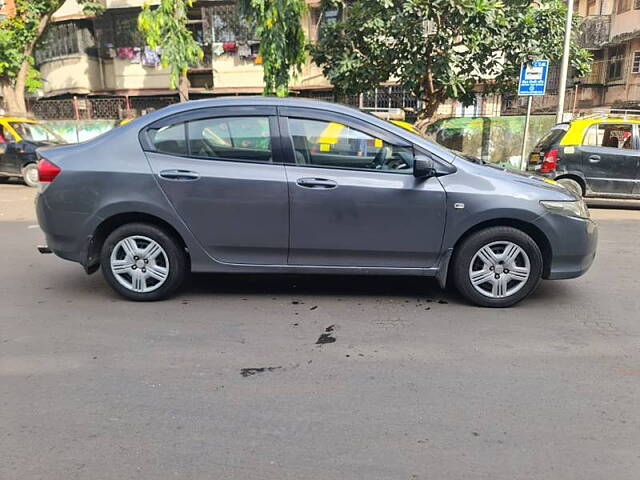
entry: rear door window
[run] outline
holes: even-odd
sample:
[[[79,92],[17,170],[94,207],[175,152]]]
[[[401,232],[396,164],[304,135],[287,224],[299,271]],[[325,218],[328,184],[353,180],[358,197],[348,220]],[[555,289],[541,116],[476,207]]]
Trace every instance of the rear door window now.
[[[565,134],[568,128],[566,127],[558,127],[554,128],[547,133],[535,146],[535,150],[545,151],[549,149],[553,146],[558,144],[561,140]]]
[[[154,150],[158,152],[179,155],[187,155],[188,151],[185,134],[185,123],[178,123],[176,124],[150,129],[148,132],[148,136],[149,140],[152,145]]]
[[[628,150],[633,148],[633,127],[629,124],[599,124],[590,126],[584,135],[583,145],[588,146],[604,147],[611,148]]]
[[[268,116],[240,116],[236,117],[220,117],[200,119],[149,129],[147,135],[152,150],[160,153],[201,158],[222,159],[245,161],[270,162],[272,158],[270,121]]]
[[[238,117],[221,117],[190,121],[188,125],[188,135],[191,155],[197,157],[230,159],[267,162],[271,161],[271,134],[268,116],[240,116]]]

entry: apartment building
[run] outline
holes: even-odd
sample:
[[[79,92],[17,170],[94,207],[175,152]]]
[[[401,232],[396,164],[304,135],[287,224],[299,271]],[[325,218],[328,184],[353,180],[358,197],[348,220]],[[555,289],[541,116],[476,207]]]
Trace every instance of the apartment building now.
[[[106,10],[97,17],[86,17],[76,0],[67,0],[53,16],[50,24],[38,43],[34,53],[36,65],[40,71],[43,85],[37,99],[31,102],[35,113],[48,118],[77,116],[88,117],[121,118],[142,113],[146,109],[160,107],[178,100],[175,90],[170,89],[169,72],[160,66],[161,52],[147,46],[137,28],[137,18],[144,0],[102,0]],[[201,63],[188,71],[191,98],[207,95],[256,94],[262,91],[262,66],[254,31],[237,13],[234,0],[200,0],[189,11],[189,27],[206,54]],[[291,89],[297,91],[331,88],[317,67],[309,62]],[[310,39],[314,38],[320,17],[319,2],[309,2],[309,13],[302,21]],[[76,98],[73,104],[66,102],[46,102],[41,100]]]
[[[31,103],[35,113],[45,118],[80,117],[122,118],[139,114],[150,108],[157,108],[178,101],[176,91],[169,88],[169,71],[160,66],[161,52],[147,46],[137,28],[137,18],[144,0],[103,0],[105,11],[96,17],[85,16],[76,0],[67,0],[53,16],[50,24],[37,45],[34,56],[43,81],[42,89]],[[191,98],[215,95],[260,94],[263,87],[261,58],[258,53],[259,43],[255,36],[255,29],[237,14],[234,0],[199,0],[189,11],[189,27],[204,51],[204,59],[188,71]],[[290,87],[293,92],[309,96],[323,96],[332,88],[316,65],[309,61]],[[308,38],[315,40],[320,23],[326,18],[320,14],[320,0],[312,0],[308,2],[308,12],[303,19],[303,27]],[[68,100],[64,102],[43,101],[52,99]]]
[[[575,103],[577,110],[601,107],[640,108],[640,0],[575,0],[575,11],[583,17],[582,32],[580,41],[583,46],[591,50],[594,57],[591,73],[583,78],[574,78],[573,86]]]
[[[102,0],[106,10],[97,17],[86,17],[76,0],[67,0],[52,17],[52,21],[36,47],[34,56],[43,81],[42,89],[30,103],[31,110],[40,118],[124,118],[141,114],[151,108],[158,108],[178,101],[177,93],[169,88],[169,73],[159,65],[159,53],[144,45],[144,40],[137,29],[137,19],[143,0]],[[198,0],[189,11],[189,27],[205,52],[203,60],[188,71],[191,98],[215,95],[260,94],[263,88],[261,59],[258,54],[259,44],[252,28],[237,14],[235,0]],[[290,87],[293,95],[329,100],[335,100],[368,110],[392,112],[395,118],[415,119],[417,99],[392,82],[365,94],[336,98],[331,85],[322,74],[322,70],[308,59],[301,72]],[[500,113],[500,97],[485,98],[478,94],[478,101],[470,107],[464,107],[457,102],[446,102],[440,109],[437,116],[492,116]],[[323,22],[335,21],[339,14],[338,9],[322,12],[319,0],[307,0],[308,9],[301,22],[308,40],[314,41]]]
[[[7,18],[11,18],[15,13],[15,4],[14,0],[0,0],[0,20]]]

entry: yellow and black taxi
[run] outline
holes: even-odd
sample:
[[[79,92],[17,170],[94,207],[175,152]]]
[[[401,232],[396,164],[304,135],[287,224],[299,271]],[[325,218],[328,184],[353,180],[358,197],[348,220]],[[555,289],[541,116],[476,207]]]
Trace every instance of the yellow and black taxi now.
[[[0,182],[6,181],[12,177],[22,178],[27,186],[37,187],[38,179],[36,149],[43,146],[67,143],[64,139],[43,124],[30,119],[11,117],[0,117]]]
[[[569,123],[559,124],[552,128],[548,134],[541,139],[530,154],[528,169],[553,179],[579,194],[589,197],[640,198],[640,115],[609,115],[591,116],[577,119]]]

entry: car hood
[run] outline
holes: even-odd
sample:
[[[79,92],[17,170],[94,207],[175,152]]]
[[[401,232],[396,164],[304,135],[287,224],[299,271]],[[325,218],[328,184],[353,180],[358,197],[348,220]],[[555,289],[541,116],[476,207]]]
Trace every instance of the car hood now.
[[[483,164],[474,163],[461,157],[457,157],[454,163],[458,166],[464,165],[464,169],[471,169],[475,175],[486,176],[501,180],[518,183],[518,184],[531,187],[531,191],[536,191],[541,199],[552,200],[571,200],[576,199],[574,193],[565,188],[555,181],[545,177],[528,172],[509,170],[497,165],[487,163]]]

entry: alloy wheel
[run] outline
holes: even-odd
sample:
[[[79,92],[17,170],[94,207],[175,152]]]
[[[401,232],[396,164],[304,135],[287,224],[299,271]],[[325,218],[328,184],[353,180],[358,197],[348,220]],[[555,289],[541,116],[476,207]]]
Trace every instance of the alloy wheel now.
[[[469,267],[469,278],[474,289],[483,295],[490,298],[503,298],[511,296],[523,288],[529,278],[531,271],[531,266],[529,258],[523,248],[511,241],[495,241],[480,248],[472,258]]]
[[[160,244],[148,237],[135,235],[127,237],[117,242],[112,251],[110,258],[110,268],[116,280],[127,289],[139,293],[148,293],[160,288],[168,278],[170,267],[167,254]]]

